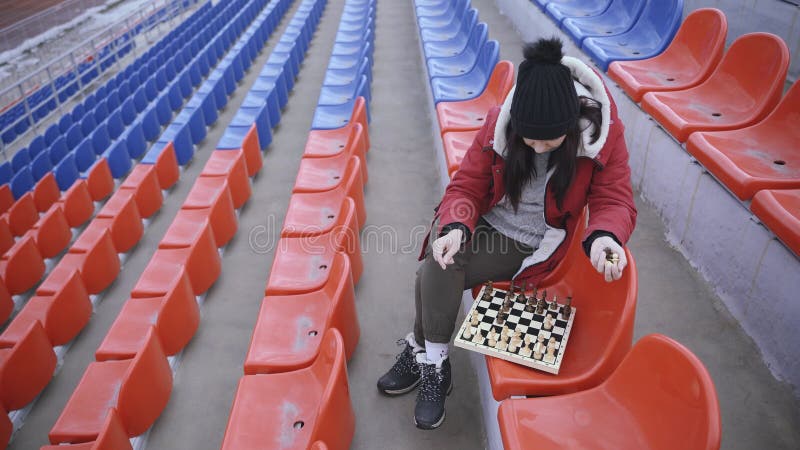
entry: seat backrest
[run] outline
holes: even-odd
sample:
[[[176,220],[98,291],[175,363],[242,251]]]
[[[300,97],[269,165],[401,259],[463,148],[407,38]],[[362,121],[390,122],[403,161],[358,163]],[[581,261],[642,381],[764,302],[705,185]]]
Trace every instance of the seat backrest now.
[[[650,334],[640,339],[620,364],[616,370],[602,386],[616,402],[620,403],[639,424],[640,431],[646,438],[650,449],[692,448],[697,449],[719,449],[721,430],[719,404],[713,381],[701,361],[686,347],[664,335]]]
[[[320,344],[320,348],[317,358],[310,368],[315,377],[324,388],[322,396],[318,415],[311,433],[310,442],[321,440],[330,444],[334,448],[349,448],[355,423],[355,419],[350,398],[345,361],[344,341],[339,331],[334,328],[330,328],[325,333]]]
[[[495,96],[495,103],[498,104],[502,103],[505,98],[513,87],[515,76],[513,63],[503,59],[496,64],[488,82],[486,90]]]
[[[340,252],[336,252],[331,263],[331,268],[328,275],[328,280],[323,289],[326,295],[330,299],[334,299],[348,294],[348,288],[352,296],[353,287],[353,283],[351,275],[351,263],[347,255]]]
[[[177,273],[174,278],[174,283],[165,294],[163,304],[159,313],[158,322],[158,328],[167,332],[175,326],[170,324],[179,324],[180,328],[188,327],[188,322],[194,323],[195,328],[199,321],[199,311],[191,284],[185,269],[182,267]]]
[[[475,53],[479,52],[483,45],[486,41],[488,36],[488,26],[485,22],[481,22],[471,29],[469,37],[465,49],[470,49]]]
[[[737,81],[742,91],[732,95],[745,95],[750,97],[758,108],[771,110],[780,100],[789,64],[789,51],[784,41],[779,37],[771,33],[757,32],[743,35],[736,39],[731,45],[716,70],[708,80],[731,77]],[[764,111],[763,115],[767,115],[768,111]],[[724,87],[730,89],[730,85]]]
[[[788,133],[798,133],[798,128],[794,125],[800,117],[800,80],[796,80],[771,113],[767,119],[771,121],[775,120],[784,121],[792,124],[784,130]]]
[[[644,27],[652,32],[656,32],[659,36],[671,39],[673,35],[681,23],[683,10],[683,0],[661,0],[646,2],[642,11],[641,15],[634,26],[634,28]]]
[[[491,78],[491,74],[494,70],[499,60],[499,49],[500,47],[498,42],[494,40],[491,40],[484,43],[478,55],[475,66],[480,69],[483,73],[488,74],[488,78]]]
[[[477,24],[478,18],[478,11],[473,8],[468,10],[464,16],[460,19],[460,23],[458,27],[458,34],[468,38],[470,34],[472,29],[474,29]]]

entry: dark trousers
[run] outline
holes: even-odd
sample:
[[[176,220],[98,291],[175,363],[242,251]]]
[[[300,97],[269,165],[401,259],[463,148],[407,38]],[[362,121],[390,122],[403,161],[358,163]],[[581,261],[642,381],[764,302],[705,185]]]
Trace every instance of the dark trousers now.
[[[416,314],[414,328],[414,333],[417,343],[424,346],[424,340],[436,343],[449,343],[455,327],[463,291],[490,280],[495,281],[510,280],[519,268],[523,260],[533,252],[532,248],[507,237],[490,226],[485,220],[481,219],[471,239],[454,256],[454,264],[448,265],[444,271],[434,259],[429,246],[425,257],[416,274],[415,297]],[[433,242],[436,236],[431,235],[429,242]],[[439,228],[434,224],[432,233]]]

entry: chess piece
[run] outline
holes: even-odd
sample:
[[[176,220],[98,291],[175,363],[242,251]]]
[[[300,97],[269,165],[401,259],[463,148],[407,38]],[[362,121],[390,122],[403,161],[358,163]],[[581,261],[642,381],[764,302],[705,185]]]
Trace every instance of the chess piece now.
[[[488,337],[488,345],[491,347],[495,347],[497,344],[497,334],[494,329],[495,328],[491,328],[487,337]]]
[[[478,312],[473,310],[472,312],[470,324],[475,327],[477,327],[479,324],[479,316]]]
[[[619,255],[611,250],[611,249],[607,247],[607,248],[603,249],[606,254],[606,262],[607,264],[616,265],[619,261]]]
[[[538,343],[534,346],[533,358],[536,360],[542,360],[544,354],[543,349],[543,345],[542,345]]]
[[[534,312],[535,305],[534,304],[534,297],[532,296],[527,298],[527,301],[524,309],[526,313],[527,312]]]
[[[554,295],[553,299],[549,306],[549,309],[557,311],[558,309],[557,297],[558,296]]]
[[[492,281],[487,281],[485,284],[483,293],[482,298],[482,300],[486,301],[490,301],[492,297],[493,285]]]
[[[527,298],[525,294],[525,290],[523,289],[520,290],[520,295],[518,295],[517,300],[519,302],[524,304],[527,300]]]
[[[530,347],[530,336],[529,334],[526,338],[522,347],[519,351],[519,354],[525,357],[530,357],[532,352],[531,348]]]
[[[475,333],[472,338],[472,342],[478,344],[482,343],[483,339],[482,331],[478,328],[477,328]]]
[[[562,308],[561,310],[562,316],[564,320],[568,320],[570,316],[572,308],[571,307],[572,297],[568,296],[565,304]]]
[[[545,317],[544,321],[543,322],[543,329],[548,331],[552,329],[553,327],[554,321],[553,317],[549,312]]]
[[[496,318],[496,323],[501,325],[505,323],[505,320],[509,314],[502,311],[499,311]]]
[[[467,325],[462,335],[465,340],[469,340],[472,338],[473,334],[471,328],[473,328],[469,325]]]
[[[532,339],[532,335],[528,334],[527,334],[524,339],[524,342],[526,346],[529,346],[531,343]]]
[[[544,311],[546,307],[546,303],[544,299],[540,297],[537,301],[536,307],[535,314],[544,314]]]
[[[508,296],[507,296],[503,303],[502,308],[504,311],[508,312],[508,311],[512,306],[514,302],[514,299],[513,301],[510,295]]]

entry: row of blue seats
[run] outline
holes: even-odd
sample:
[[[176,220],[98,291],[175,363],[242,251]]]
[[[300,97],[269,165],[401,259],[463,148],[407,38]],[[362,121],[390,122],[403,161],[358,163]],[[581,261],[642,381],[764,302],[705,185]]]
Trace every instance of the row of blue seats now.
[[[370,117],[370,108],[373,58],[374,48],[375,8],[370,2],[362,4],[353,4],[346,6],[336,36],[331,58],[325,76],[312,123],[312,129],[322,130],[339,128],[345,126],[351,118],[356,99],[360,96],[365,98],[366,103],[367,121]]]
[[[499,45],[497,41],[488,40],[488,26],[484,23],[478,23],[478,11],[470,6],[470,0],[455,0],[447,9],[432,3],[417,2],[416,8],[420,35],[428,69],[432,91],[435,103],[466,100],[479,96],[486,86],[493,70],[499,59]]]
[[[86,85],[114,64],[118,58],[122,58],[132,50],[135,44],[134,39],[144,28],[153,26],[156,22],[164,20],[169,11],[174,11],[179,1],[175,1],[170,5],[165,6],[142,22],[138,23],[129,30],[106,44],[95,54],[89,56],[73,69],[56,77],[52,84],[45,85],[28,94],[25,98],[0,115],[0,137],[4,144],[9,144],[26,131],[31,126],[45,117],[61,103],[66,101],[78,92],[79,85],[77,80],[79,76],[81,85]],[[185,8],[190,2],[184,1],[182,7]],[[31,111],[31,117],[26,117],[26,111]]]
[[[81,147],[90,146],[97,154],[106,151],[109,138],[116,139],[129,131],[133,126],[134,112],[139,113],[167,88],[168,82],[177,75],[177,71],[189,66],[190,71],[184,71],[179,78],[184,97],[191,93],[191,85],[197,85],[202,80],[201,73],[207,73],[209,66],[223,55],[225,46],[220,44],[205,52],[202,58],[192,63],[193,56],[200,52],[201,45],[213,38],[214,29],[207,26],[201,33],[201,27],[215,16],[221,8],[210,8],[205,6],[191,17],[193,23],[183,22],[178,37],[168,36],[134,63],[140,69],[130,71],[126,70],[90,95],[57,123],[52,125],[43,136],[37,136],[28,148],[17,152],[11,162],[0,165],[0,182],[10,181],[13,194],[18,198],[33,187],[37,179],[47,173],[47,158],[40,155],[49,153],[51,165],[57,168],[65,154],[75,152]],[[60,187],[64,190],[74,181],[74,170],[70,170],[72,165],[68,160],[62,177],[56,172]],[[230,9],[227,13],[216,18],[220,24],[230,19],[235,12]],[[94,158],[86,159],[87,153],[80,153],[85,157],[77,159],[92,165]],[[157,137],[156,130],[146,134],[151,141]],[[89,168],[82,163],[77,166],[77,171],[84,171]],[[228,46],[235,35],[226,39]],[[166,116],[161,107],[162,121]],[[62,127],[68,129],[62,134]],[[33,166],[35,160],[37,164],[35,170]],[[168,44],[170,37],[174,41]]]
[[[584,52],[588,55],[605,71],[610,63],[617,60],[635,60],[653,57],[664,51],[674,37],[682,21],[683,9],[683,0],[575,0],[566,2],[547,0],[532,0],[568,34]]]

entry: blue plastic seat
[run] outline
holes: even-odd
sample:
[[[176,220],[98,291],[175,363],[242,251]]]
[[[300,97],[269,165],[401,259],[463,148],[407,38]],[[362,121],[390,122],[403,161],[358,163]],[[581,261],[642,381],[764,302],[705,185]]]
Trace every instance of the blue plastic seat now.
[[[217,150],[222,150],[241,149],[246,135],[250,130],[252,125],[240,126],[229,125],[225,130],[217,146]]]
[[[10,187],[13,195],[16,201],[26,193],[33,189],[35,183],[29,166],[26,165],[14,174],[10,182]]]
[[[175,151],[177,160],[179,165],[185,165],[193,158],[194,152],[194,148],[192,143],[188,124],[170,124],[160,138],[158,142],[164,144],[172,142]]]
[[[187,124],[189,128],[192,144],[197,145],[205,139],[207,130],[206,129],[205,120],[203,112],[200,108],[187,108],[183,111],[188,111],[189,115]]]
[[[426,59],[458,56],[463,53],[469,51],[468,48],[477,53],[488,37],[488,27],[483,22],[473,27],[467,36],[459,35],[452,39],[445,41],[423,43],[423,49]],[[475,47],[479,43],[481,44]]]
[[[172,118],[172,111],[169,104],[169,99],[166,94],[160,96],[156,103],[155,107],[160,126],[167,126]]]
[[[134,159],[139,159],[144,154],[147,149],[147,142],[145,138],[141,122],[135,122],[128,130],[123,139],[126,141],[126,146],[130,157]]]
[[[95,106],[94,111],[94,119],[97,124],[99,124],[103,122],[107,119],[109,111],[108,112],[107,104],[106,100],[102,100]]]
[[[177,84],[179,87],[181,95],[184,99],[188,99],[192,95],[193,91],[193,87],[191,83],[191,79],[188,71],[183,71],[179,77],[178,76]]]
[[[55,139],[61,135],[61,133],[58,124],[51,124],[46,130],[44,134],[45,140],[46,145],[50,145]]]
[[[639,18],[630,30],[619,35],[608,37],[592,37],[584,39],[582,48],[598,65],[605,72],[611,62],[617,60],[635,60],[649,58],[662,53],[672,40],[681,23],[683,10],[683,0],[662,0],[655,2],[647,2]]]
[[[2,185],[10,182],[14,174],[10,161],[5,161],[7,162],[0,163],[0,185]]]
[[[115,140],[122,134],[125,129],[125,126],[123,122],[121,112],[117,110],[109,116],[106,122],[107,129],[111,140]]]
[[[596,16],[581,18],[566,18],[562,23],[562,29],[568,33],[580,47],[584,38],[598,36],[611,36],[621,34],[630,29],[637,20],[643,9],[646,0],[613,0],[608,8],[602,13]]]
[[[72,117],[70,113],[65,113],[60,119],[58,123],[59,127],[59,131],[63,134],[67,132],[69,128],[73,125]]]
[[[259,107],[242,107],[238,110],[231,123],[231,126],[244,128],[255,124],[261,149],[264,150],[268,147],[272,140],[271,124],[268,111],[268,106],[265,104]]]
[[[107,159],[107,160],[111,174],[114,179],[119,179],[124,176],[130,171],[132,164],[125,140],[120,140],[116,142],[101,155]]]
[[[103,123],[98,126],[92,134],[91,137],[93,148],[96,154],[100,155],[111,145],[111,141],[106,124]]]
[[[137,115],[136,107],[134,105],[134,98],[128,98],[121,106],[119,112],[121,116],[123,123],[127,126],[129,125],[136,119]]]
[[[158,96],[158,90],[156,86],[155,78],[149,78],[144,85],[145,93],[148,103],[154,101]]]
[[[279,105],[281,109],[288,103],[288,87],[285,81],[287,77],[282,67],[277,67],[273,65],[266,65],[262,71],[251,89],[254,92],[267,92],[275,90],[279,101]]]
[[[56,164],[70,151],[66,143],[66,139],[62,136],[57,139],[53,142],[49,148],[49,153],[52,165]]]
[[[72,125],[65,135],[66,142],[67,146],[70,150],[74,149],[83,140],[84,136],[81,127],[81,123],[77,123]]]
[[[87,95],[83,102],[83,106],[84,106],[86,112],[90,111],[95,107],[97,102],[95,94],[91,94]]]
[[[312,121],[312,129],[333,129],[340,128],[347,125],[352,115],[355,99],[351,101],[340,105],[318,105],[315,111],[314,117]],[[358,96],[362,96],[369,99],[368,87],[366,81],[366,77],[364,77],[359,87]],[[366,102],[367,110],[367,120],[370,121],[370,116],[369,101]]]
[[[171,110],[176,112],[182,108],[183,102],[183,98],[181,94],[179,85],[177,83],[173,83],[168,89],[167,96],[169,104]]]
[[[81,121],[81,130],[83,135],[86,136],[90,135],[97,126],[97,122],[95,121],[94,114],[90,112],[85,115]]]
[[[145,93],[145,88],[142,86],[140,86],[133,95],[132,99],[136,114],[138,114],[142,112],[146,109],[149,102]]]
[[[194,87],[198,87],[203,80],[203,78],[200,72],[199,65],[196,61],[190,65],[189,68],[190,79]],[[238,81],[240,78],[236,80]]]
[[[83,104],[81,103],[77,103],[73,108],[71,112],[71,115],[74,123],[77,123],[84,117],[85,113],[85,108]]]
[[[27,148],[22,148],[16,152],[13,156],[11,160],[13,171],[16,173],[20,171],[24,167],[30,165],[31,159]]]
[[[37,156],[40,152],[46,148],[45,140],[43,135],[38,135],[33,138],[28,146],[28,150],[29,156],[33,157]]]
[[[76,167],[79,172],[84,172],[93,164],[97,157],[97,154],[95,153],[90,139],[85,139],[76,147],[72,153],[74,154]]]
[[[118,108],[121,102],[119,98],[118,94],[116,90],[109,92],[106,98],[106,105],[109,115]]]
[[[460,42],[464,43],[468,40],[470,32],[478,22],[478,11],[474,9],[470,9],[462,18],[448,26],[433,28],[424,28],[420,29],[420,36],[424,42],[441,42],[456,39]]]
[[[176,71],[174,59],[170,57],[164,67],[165,71],[165,75],[167,79],[168,82],[171,82],[175,77],[177,73]]]
[[[499,56],[499,42],[493,41],[485,41],[481,48],[473,49],[468,46],[460,55],[442,58],[431,58],[427,60],[429,78],[458,76],[469,72],[476,63],[480,52],[496,52]]]
[[[565,2],[566,1],[550,1],[543,7],[546,14],[551,17],[554,21],[560,25],[565,18],[572,17],[589,17],[596,16],[604,12],[611,3],[612,0],[570,0]]]
[[[443,101],[459,101],[471,99],[480,95],[486,85],[491,74],[498,61],[499,55],[499,48],[492,45],[485,45],[478,57],[476,63],[471,70],[464,75],[452,77],[436,77],[431,79],[431,86],[433,93],[435,103]]]
[[[45,150],[38,155],[33,160],[30,165],[33,178],[36,183],[45,175],[52,170],[52,164],[50,158],[49,151]]]
[[[118,96],[122,99],[126,99],[131,96],[132,91],[130,87],[130,83],[127,81],[123,81],[119,86],[117,90]]]
[[[416,6],[416,12],[418,19],[424,18],[427,20],[426,24],[438,21],[447,21],[455,15],[469,8],[470,2],[469,0],[457,0],[453,1],[448,1],[435,4]]]
[[[168,83],[166,75],[166,71],[164,67],[160,67],[162,68],[158,69],[155,75],[155,80],[157,91],[161,92],[165,89]]]
[[[69,189],[79,177],[79,173],[75,161],[74,153],[69,153],[57,164],[54,170],[55,177],[60,190],[65,191]]]

